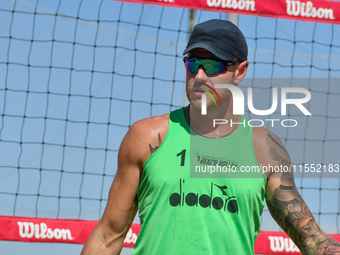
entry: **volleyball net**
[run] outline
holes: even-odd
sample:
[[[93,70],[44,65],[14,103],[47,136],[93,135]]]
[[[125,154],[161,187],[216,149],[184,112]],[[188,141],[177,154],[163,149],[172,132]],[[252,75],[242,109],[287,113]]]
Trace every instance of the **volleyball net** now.
[[[251,81],[260,78],[272,80],[301,78],[309,80],[319,79],[317,83],[309,82],[306,88],[311,92],[313,101],[309,104],[313,115],[299,119],[299,129],[279,129],[276,133],[285,145],[295,164],[304,167],[308,164],[339,164],[340,135],[337,128],[340,124],[340,88],[337,83],[340,73],[340,10],[338,1],[272,1],[271,6],[260,0],[154,1],[124,1],[91,0],[68,1],[7,0],[0,3],[0,199],[0,223],[4,226],[0,231],[0,240],[84,243],[105,209],[109,189],[116,172],[118,148],[123,137],[133,122],[144,118],[162,114],[186,105],[185,86],[185,71],[182,53],[186,45],[192,25],[213,18],[226,19],[227,13],[239,14],[238,25],[248,41],[250,66],[246,78]],[[331,234],[339,234],[340,218],[340,178],[304,178],[296,179],[297,187],[323,230]],[[273,220],[265,207],[262,219],[261,232],[257,242],[256,253],[269,254],[292,254],[299,252]],[[266,87],[253,81],[252,85],[257,100],[268,102],[269,91],[275,84]],[[125,240],[125,247],[132,247],[137,237],[140,226],[135,222]],[[245,116],[252,116],[248,110]],[[279,108],[274,114],[280,115]]]

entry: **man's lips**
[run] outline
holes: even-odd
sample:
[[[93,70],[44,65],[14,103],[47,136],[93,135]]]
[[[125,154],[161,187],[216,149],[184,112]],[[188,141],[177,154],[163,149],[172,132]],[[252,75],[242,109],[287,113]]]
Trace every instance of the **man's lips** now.
[[[195,82],[195,83],[191,91],[196,94],[200,94],[207,93],[203,90],[207,90],[211,93],[213,92],[209,89],[211,86],[203,82]]]
[[[192,89],[190,94],[194,97],[198,99],[198,98],[202,98],[203,93],[204,94],[207,94],[206,91],[203,90],[199,88],[194,88]],[[210,90],[209,92],[211,93]]]
[[[190,91],[195,95],[203,95],[201,94],[206,93],[210,95],[213,99],[216,105],[216,103],[213,95],[214,93],[217,98],[222,106],[222,102],[219,95],[213,87],[205,83],[201,82],[196,82],[194,85],[193,89]],[[202,85],[199,87],[194,86],[197,84],[198,85]]]
[[[206,93],[203,89],[199,88],[194,88],[193,87],[192,92],[196,93],[200,93],[201,94]]]

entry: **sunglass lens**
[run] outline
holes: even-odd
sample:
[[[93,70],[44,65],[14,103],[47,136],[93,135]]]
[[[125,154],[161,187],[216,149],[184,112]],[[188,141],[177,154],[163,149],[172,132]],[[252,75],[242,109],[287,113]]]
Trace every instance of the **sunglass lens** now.
[[[196,74],[197,73],[200,66],[203,66],[204,69],[207,74],[210,75],[218,73],[223,73],[225,70],[225,65],[223,62],[212,60],[214,59],[207,59],[189,58],[185,58],[185,61],[186,69]]]
[[[223,73],[225,71],[224,64],[223,62],[217,61],[210,59],[204,59],[205,62],[203,66],[207,74],[210,75],[218,73]]]

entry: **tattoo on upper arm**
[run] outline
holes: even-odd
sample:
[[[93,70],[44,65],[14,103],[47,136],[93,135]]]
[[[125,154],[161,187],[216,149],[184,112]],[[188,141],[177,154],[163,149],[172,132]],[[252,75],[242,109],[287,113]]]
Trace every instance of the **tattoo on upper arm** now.
[[[333,239],[327,236],[319,227],[310,211],[297,190],[294,183],[293,174],[289,172],[282,172],[280,179],[280,185],[274,190],[272,194],[267,193],[266,198],[269,211],[275,220],[301,250],[302,254],[315,254],[319,255],[324,254],[340,254],[340,244]],[[272,135],[268,134],[266,141],[269,148],[268,153],[271,159],[276,161],[283,166],[290,166],[291,164],[288,153],[278,142]]]
[[[158,135],[158,143],[159,145],[154,147],[153,148],[151,144],[149,144],[150,153],[152,154],[159,148],[162,143],[161,136],[159,132]]]
[[[268,152],[270,157],[274,160],[280,162],[278,163],[284,166],[290,166],[291,163],[289,157],[288,153],[284,147],[280,145],[280,143],[276,141],[276,140],[272,135],[268,133],[267,135],[266,142],[267,144],[270,148]]]
[[[278,162],[278,165],[283,167],[286,169],[291,169],[291,161],[289,155],[287,151],[272,135],[268,133],[267,135],[266,142],[269,147],[268,153],[271,159]],[[293,174],[289,171],[285,171],[287,172],[282,172],[281,179],[284,185],[287,185],[290,187],[294,186],[293,178]],[[285,187],[287,190],[287,186]]]

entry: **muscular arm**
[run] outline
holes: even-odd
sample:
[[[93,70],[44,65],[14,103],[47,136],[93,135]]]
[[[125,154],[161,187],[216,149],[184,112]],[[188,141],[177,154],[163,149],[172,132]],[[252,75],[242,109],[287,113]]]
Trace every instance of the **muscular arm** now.
[[[324,254],[340,254],[340,244],[322,231],[318,225],[303,199],[300,195],[295,185],[293,174],[290,170],[277,172],[267,173],[268,180],[266,190],[266,198],[268,209],[275,220],[299,248],[302,254],[315,254],[319,255]],[[270,132],[266,131],[265,137],[262,136],[266,142],[262,144],[262,156],[259,157],[263,164],[282,167],[286,166],[285,170],[290,169],[291,161],[287,151],[277,137]]]
[[[136,132],[132,126],[123,140],[119,150],[118,159],[118,168],[117,173],[111,187],[109,194],[108,202],[102,218],[91,234],[85,245],[81,254],[83,255],[92,254],[120,254],[125,236],[134,218],[138,208],[137,205],[136,195],[139,183],[140,175],[140,156],[137,151],[134,150]]]
[[[165,136],[167,125],[162,117],[154,117],[149,119],[143,120],[136,123],[130,128],[123,140],[118,153],[118,168],[117,173],[111,187],[109,194],[108,202],[102,218],[92,232],[87,241],[81,254],[84,255],[94,255],[99,254],[104,255],[108,254],[112,255],[116,254],[120,254],[123,246],[124,239],[130,227],[138,209],[137,197],[136,196],[141,176],[144,163],[153,151],[157,150],[157,145],[160,146],[161,138]]]

